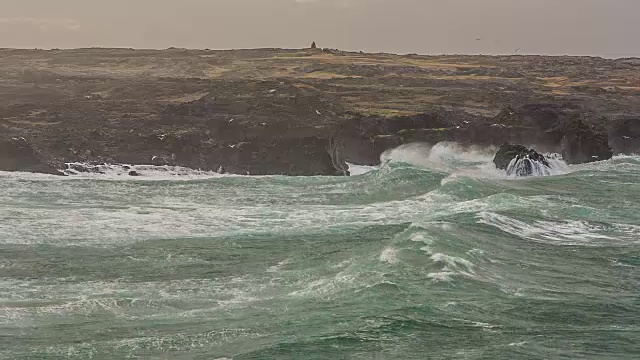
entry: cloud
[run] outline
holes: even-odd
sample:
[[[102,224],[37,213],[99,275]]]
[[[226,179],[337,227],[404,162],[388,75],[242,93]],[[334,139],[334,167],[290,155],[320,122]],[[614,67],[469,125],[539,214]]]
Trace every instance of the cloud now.
[[[25,25],[39,29],[43,31],[55,30],[78,31],[81,27],[80,23],[76,20],[71,19],[49,18],[20,17],[19,17],[13,18],[0,18],[0,25],[4,24],[13,25]]]

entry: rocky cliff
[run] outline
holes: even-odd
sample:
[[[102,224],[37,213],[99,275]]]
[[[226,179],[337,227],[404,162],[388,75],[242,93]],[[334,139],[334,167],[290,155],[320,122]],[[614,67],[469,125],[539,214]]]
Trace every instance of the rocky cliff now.
[[[470,145],[499,145],[505,142],[535,146],[542,151],[564,152],[570,162],[601,160],[613,154],[638,151],[640,108],[640,65],[633,61],[592,58],[520,56],[430,56],[352,53],[324,49],[289,50],[263,49],[234,51],[94,49],[40,51],[0,49],[0,170],[51,172],[69,162],[177,165],[200,169],[245,174],[346,175],[346,161],[359,164],[378,164],[382,152],[406,143],[452,141]]]

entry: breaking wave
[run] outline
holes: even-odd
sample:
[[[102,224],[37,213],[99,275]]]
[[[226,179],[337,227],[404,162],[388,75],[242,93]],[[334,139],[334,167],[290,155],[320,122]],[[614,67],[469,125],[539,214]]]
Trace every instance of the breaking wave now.
[[[564,162],[559,154],[545,154],[546,164],[540,161],[528,157],[522,158],[513,158],[506,169],[506,175],[515,177],[518,176],[545,176],[560,175],[566,173],[568,168],[567,164]]]
[[[498,148],[494,147],[485,147],[471,146],[465,147],[455,143],[443,142],[432,146],[424,144],[409,144],[383,153],[381,157],[381,163],[398,162],[410,164],[421,168],[448,173],[457,176],[483,177],[487,178],[524,176],[528,174],[532,176],[541,176],[560,175],[568,173],[570,169],[559,154],[544,154],[550,166],[528,159],[513,159],[506,171],[496,169],[492,161]]]

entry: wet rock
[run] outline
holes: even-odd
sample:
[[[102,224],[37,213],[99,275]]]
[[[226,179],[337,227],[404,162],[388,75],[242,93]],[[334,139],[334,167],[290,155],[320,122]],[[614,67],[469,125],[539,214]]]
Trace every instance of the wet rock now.
[[[168,165],[170,164],[168,156],[163,156],[153,155],[151,158],[151,164],[155,166],[163,166]]]
[[[507,171],[507,175],[527,176],[531,176],[538,173],[544,173],[544,169],[541,169],[541,167],[547,168],[551,167],[549,163],[545,157],[534,150],[521,145],[503,144],[494,157],[493,161],[497,169],[503,170]]]
[[[78,173],[89,173],[91,172],[88,168],[86,164],[81,164],[71,163],[66,165],[68,170],[72,170]]]
[[[131,171],[127,174],[130,176],[136,177],[141,175],[137,172],[135,171]]]
[[[76,173],[92,173],[103,174],[105,173],[103,167],[99,165],[94,165],[82,163],[68,163],[67,165],[66,163],[67,169],[65,170],[71,170]]]

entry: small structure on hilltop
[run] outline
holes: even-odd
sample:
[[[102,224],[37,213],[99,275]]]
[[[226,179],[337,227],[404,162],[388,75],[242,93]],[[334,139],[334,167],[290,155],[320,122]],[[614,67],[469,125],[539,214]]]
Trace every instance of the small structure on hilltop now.
[[[311,45],[311,49],[316,49],[317,47],[316,43],[314,40]]]

